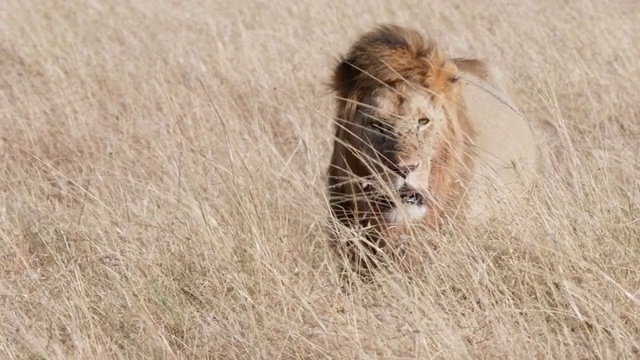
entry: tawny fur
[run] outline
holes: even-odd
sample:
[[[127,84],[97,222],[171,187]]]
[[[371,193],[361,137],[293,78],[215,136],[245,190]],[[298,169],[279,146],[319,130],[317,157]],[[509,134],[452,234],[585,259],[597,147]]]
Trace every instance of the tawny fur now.
[[[468,84],[460,80],[460,76],[470,74],[474,79],[502,91],[502,85],[483,61],[472,59],[451,59],[445,56],[434,40],[423,36],[417,31],[393,25],[383,25],[360,37],[335,68],[331,85],[338,97],[335,117],[334,144],[328,172],[328,187],[332,216],[348,228],[364,228],[364,238],[372,244],[365,246],[374,256],[377,248],[392,248],[409,225],[389,224],[384,217],[384,212],[371,194],[369,180],[376,177],[384,183],[393,182],[387,170],[396,167],[406,159],[419,159],[420,167],[426,171],[424,188],[428,189],[429,200],[426,205],[426,215],[417,222],[435,230],[443,220],[461,212],[466,202],[465,194],[476,170],[478,139],[475,124],[470,119],[463,92]],[[380,140],[378,145],[364,139],[360,113],[368,110],[357,105],[372,102],[381,108],[371,112],[380,112],[384,105],[399,110],[395,120],[380,121],[394,138],[387,142]],[[444,113],[444,123],[438,123],[437,137],[428,131],[418,133],[412,131],[413,111],[432,108],[438,110],[415,112],[415,117],[429,113],[433,117],[440,113]],[[375,146],[386,150],[378,163],[362,160],[362,153]],[[430,101],[415,109],[403,102],[419,93]],[[363,260],[355,251],[347,251],[348,255],[356,262]]]

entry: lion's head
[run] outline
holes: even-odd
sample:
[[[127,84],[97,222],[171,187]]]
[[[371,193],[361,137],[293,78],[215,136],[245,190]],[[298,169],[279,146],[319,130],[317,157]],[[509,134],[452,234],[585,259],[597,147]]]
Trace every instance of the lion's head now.
[[[466,120],[458,80],[458,69],[454,61],[447,58],[433,41],[412,30],[392,25],[385,25],[363,35],[340,61],[334,71],[331,87],[338,95],[334,147],[329,170],[328,186],[333,215],[349,226],[356,224],[381,228],[413,222],[434,223],[459,189],[459,182],[469,170],[469,158],[465,152],[473,132]]]

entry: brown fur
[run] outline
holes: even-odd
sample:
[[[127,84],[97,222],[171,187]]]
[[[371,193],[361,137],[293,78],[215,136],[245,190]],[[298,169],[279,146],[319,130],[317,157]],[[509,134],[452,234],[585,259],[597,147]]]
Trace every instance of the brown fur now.
[[[460,93],[458,78],[458,67],[464,67],[480,74],[487,71],[480,62],[464,59],[451,60],[444,55],[433,40],[424,37],[416,31],[392,25],[385,25],[365,34],[357,40],[348,53],[335,68],[331,86],[338,95],[334,145],[328,172],[328,189],[332,215],[341,223],[350,228],[367,227],[365,238],[374,244],[364,248],[376,255],[375,247],[386,248],[393,245],[397,240],[394,235],[403,229],[390,228],[386,223],[378,206],[358,179],[369,178],[376,173],[384,178],[384,171],[379,168],[371,169],[360,161],[358,153],[350,148],[361,149],[371,145],[357,136],[358,130],[354,120],[358,103],[362,103],[366,97],[387,88],[402,92],[413,86],[426,88],[433,98],[443,99],[446,122],[443,132],[444,141],[439,144],[431,160],[429,189],[435,200],[429,204],[430,210],[422,223],[435,229],[450,210],[458,207],[462,191],[472,170],[472,159],[469,154],[474,132],[467,118],[465,106]],[[420,149],[411,149],[398,138],[386,161],[392,166],[396,165],[399,155]],[[354,261],[368,260],[351,250],[346,253]]]

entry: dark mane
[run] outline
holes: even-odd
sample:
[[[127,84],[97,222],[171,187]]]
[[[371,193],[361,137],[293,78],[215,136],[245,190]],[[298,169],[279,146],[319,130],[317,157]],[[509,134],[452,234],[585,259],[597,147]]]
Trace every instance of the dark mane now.
[[[409,81],[421,84],[428,82],[432,69],[442,67],[446,60],[434,41],[424,37],[415,30],[407,29],[394,25],[382,25],[359,38],[335,68],[332,81],[330,85],[339,97],[346,98],[355,93],[362,93],[378,86],[382,83],[389,85],[402,81]]]

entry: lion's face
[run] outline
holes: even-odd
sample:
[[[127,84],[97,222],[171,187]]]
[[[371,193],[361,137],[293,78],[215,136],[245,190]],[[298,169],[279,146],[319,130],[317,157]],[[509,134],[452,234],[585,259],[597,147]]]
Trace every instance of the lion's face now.
[[[437,212],[445,209],[451,195],[456,191],[466,159],[463,155],[466,146],[465,125],[458,120],[465,118],[458,79],[458,68],[455,62],[444,55],[433,40],[423,37],[416,31],[395,26],[382,26],[360,38],[334,69],[331,85],[338,96],[334,148],[329,169],[328,185],[333,213],[340,219],[358,218],[361,224],[368,224],[371,217],[374,223],[397,224],[418,221],[426,217],[426,224],[437,220]]]
[[[451,82],[445,82],[445,88],[435,89],[404,82],[394,87],[381,86],[371,93],[366,95],[358,106],[353,119],[353,132],[359,143],[360,160],[368,171],[370,175],[363,185],[364,191],[377,193],[376,201],[384,203],[380,207],[386,220],[391,223],[405,223],[420,219],[427,214],[430,202],[434,201],[430,181],[433,166],[440,156],[447,126],[447,119],[456,115],[448,96],[456,90]]]

